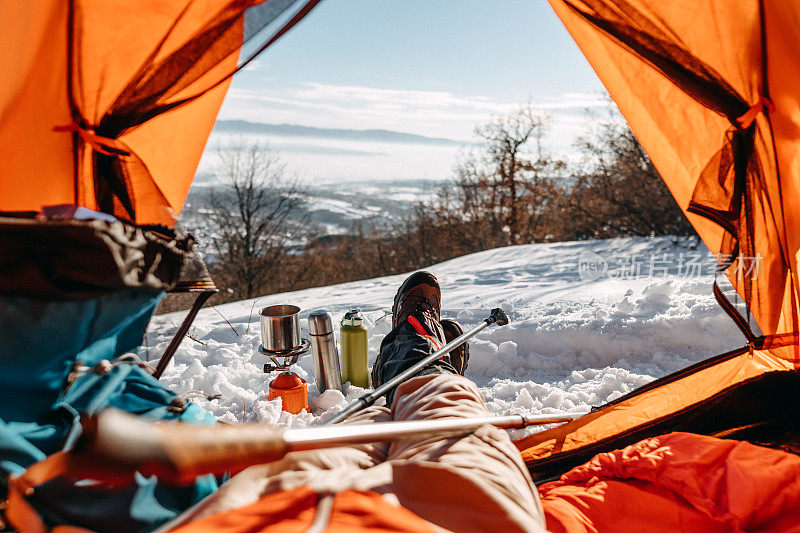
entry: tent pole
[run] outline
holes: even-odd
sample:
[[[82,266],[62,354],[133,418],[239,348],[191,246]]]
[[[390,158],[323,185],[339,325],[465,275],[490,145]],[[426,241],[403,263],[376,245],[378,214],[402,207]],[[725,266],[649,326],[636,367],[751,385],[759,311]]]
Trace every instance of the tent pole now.
[[[187,482],[202,474],[242,470],[249,466],[278,460],[289,452],[336,447],[358,444],[423,438],[435,436],[443,438],[466,435],[485,425],[508,429],[547,424],[565,423],[586,413],[569,413],[549,415],[460,418],[344,425],[292,429],[288,430],[265,424],[220,425],[212,426],[146,421],[118,410],[109,409],[84,421],[84,431],[71,453],[70,463],[73,473],[90,475],[97,479],[129,479],[134,471],[172,481]]]
[[[152,375],[157,379],[159,379],[168,365],[188,331],[196,316],[204,304],[210,297],[218,292],[216,288],[213,290],[207,290],[200,293],[186,317],[159,361]]]

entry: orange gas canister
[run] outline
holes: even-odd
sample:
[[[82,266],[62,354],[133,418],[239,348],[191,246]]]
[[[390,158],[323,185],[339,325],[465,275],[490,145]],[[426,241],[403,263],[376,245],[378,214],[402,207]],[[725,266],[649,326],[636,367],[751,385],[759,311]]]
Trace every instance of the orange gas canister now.
[[[293,372],[287,371],[280,374],[269,383],[269,392],[268,399],[273,400],[279,397],[282,399],[282,410],[286,411],[293,414],[297,414],[304,410],[309,411],[307,385],[306,381]]]

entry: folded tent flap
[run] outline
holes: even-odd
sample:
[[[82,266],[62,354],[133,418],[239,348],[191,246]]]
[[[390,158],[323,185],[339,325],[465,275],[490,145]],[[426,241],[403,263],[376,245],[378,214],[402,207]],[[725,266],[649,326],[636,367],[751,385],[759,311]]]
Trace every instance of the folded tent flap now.
[[[139,0],[135,2],[100,0],[43,0],[33,3],[0,2],[0,19],[5,29],[0,35],[0,49],[12,51],[0,57],[5,82],[0,90],[0,211],[37,211],[42,205],[77,204],[140,224],[173,224],[182,207],[232,76],[304,18],[322,0]]]
[[[116,290],[138,290],[157,293],[173,288],[178,281],[183,264],[191,251],[193,238],[186,236],[178,236],[165,228],[154,231],[120,221],[110,222],[99,220],[46,220],[0,217],[0,290],[0,294],[51,300],[76,300],[93,298]]]
[[[800,454],[800,408],[794,406],[793,398],[800,383],[800,372],[789,363],[765,350],[755,350],[747,346],[707,360],[655,381],[603,406],[572,422],[515,441],[536,483],[552,480],[568,470],[587,461],[596,454],[627,446],[640,440],[673,431],[687,431],[707,435],[745,439],[758,444],[777,445]]]
[[[548,0],[606,88],[679,204],[712,254],[718,254],[720,268],[749,309],[744,316],[734,318],[750,341],[755,340],[746,324],[752,316],[770,344],[769,338],[793,338],[770,351],[800,366],[798,331],[800,311],[800,280],[797,260],[800,247],[797,200],[800,189],[800,112],[800,94],[796,73],[800,67],[800,56],[795,52],[800,43],[800,33],[790,21],[800,21],[800,4],[790,0],[745,0],[738,2],[711,0],[691,3],[654,0]]]

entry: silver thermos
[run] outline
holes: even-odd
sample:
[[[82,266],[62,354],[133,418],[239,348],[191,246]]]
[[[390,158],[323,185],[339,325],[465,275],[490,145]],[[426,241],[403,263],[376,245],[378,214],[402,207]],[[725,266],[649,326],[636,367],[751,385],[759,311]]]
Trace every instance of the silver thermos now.
[[[308,327],[311,345],[316,386],[321,393],[329,389],[342,390],[341,374],[340,365],[334,333],[332,317],[327,311],[319,310],[308,314]]]

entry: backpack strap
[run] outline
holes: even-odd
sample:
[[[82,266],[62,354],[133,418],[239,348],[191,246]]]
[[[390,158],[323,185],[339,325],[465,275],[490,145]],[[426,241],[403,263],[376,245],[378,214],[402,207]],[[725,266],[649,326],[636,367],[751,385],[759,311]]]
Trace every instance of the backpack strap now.
[[[58,452],[35,464],[26,470],[22,475],[9,478],[8,504],[6,511],[6,518],[11,525],[18,530],[28,533],[95,533],[90,530],[79,527],[67,525],[59,525],[51,528],[45,524],[41,516],[28,502],[26,497],[32,495],[38,486],[66,472],[69,467],[68,452]]]

